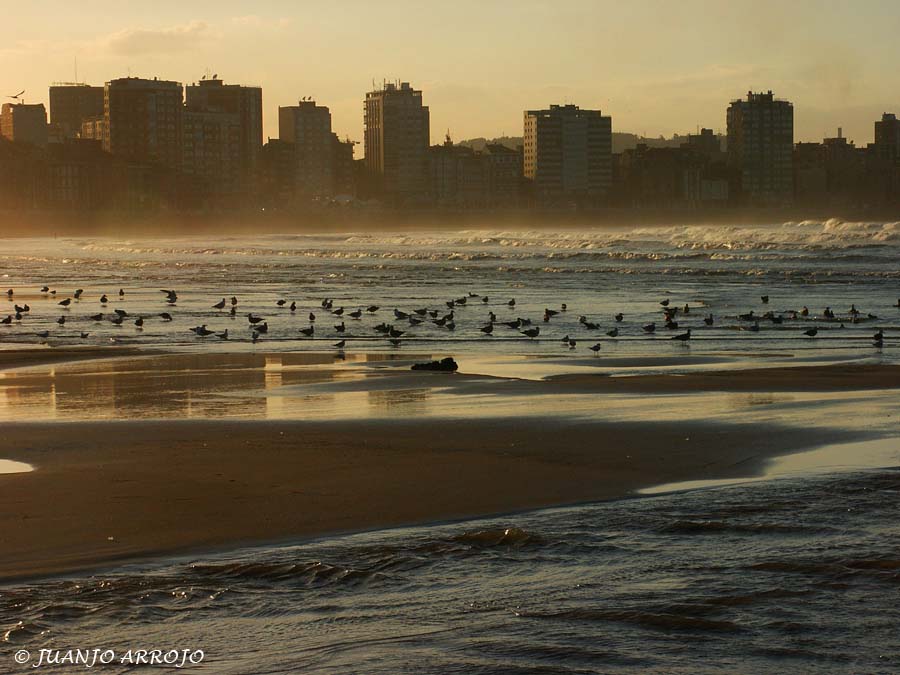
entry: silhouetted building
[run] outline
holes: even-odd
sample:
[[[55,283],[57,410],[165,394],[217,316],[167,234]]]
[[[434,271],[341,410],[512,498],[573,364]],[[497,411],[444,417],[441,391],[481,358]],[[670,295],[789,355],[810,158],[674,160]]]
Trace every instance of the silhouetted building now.
[[[884,113],[881,120],[874,123],[874,147],[875,153],[878,159],[890,162],[897,162],[900,157],[900,123],[895,114],[889,113]]]
[[[588,205],[601,203],[608,197],[612,182],[612,117],[603,116],[600,110],[584,110],[570,104],[565,106],[551,105],[549,109],[526,111],[524,115],[524,176],[531,184],[534,196],[540,204],[571,202]]]
[[[429,107],[422,105],[422,92],[411,88],[406,82],[398,84],[386,83],[382,89],[367,93],[365,103],[365,126],[364,149],[366,166],[378,191],[396,203],[414,203],[426,199],[428,191],[428,153],[430,134],[430,122]]]
[[[223,197],[238,193],[241,180],[241,132],[239,116],[231,113],[187,108],[183,113],[182,171],[182,201],[193,206],[212,205],[207,201],[214,198],[219,206]]]
[[[355,164],[354,159],[354,142],[348,139],[341,141],[336,134],[332,134],[333,160],[333,195],[356,197],[357,193]]]
[[[297,192],[310,197],[330,196],[334,194],[334,169],[335,139],[331,127],[331,116],[329,108],[325,106],[319,106],[313,101],[301,101],[295,106],[279,107],[279,136],[281,140],[292,145],[295,164],[294,175]]]
[[[681,143],[681,148],[689,149],[700,155],[704,156],[711,162],[715,162],[724,159],[719,138],[712,129],[702,128],[699,134],[689,134],[686,142]]]
[[[83,122],[88,119],[102,116],[104,112],[104,87],[77,83],[53,84],[49,90],[50,112],[50,123],[58,128],[64,137],[69,138],[78,137],[81,131]]]
[[[496,143],[487,143],[482,151],[487,162],[488,200],[489,206],[498,207],[515,207],[520,204],[523,179],[523,150],[521,145],[515,150],[504,145]]]
[[[178,170],[182,160],[183,118],[183,92],[181,83],[156,79],[150,80],[130,77],[109,81],[105,86],[103,148],[114,155],[134,162],[155,164]]]
[[[215,76],[211,79],[204,79],[185,88],[186,105],[190,110],[214,111],[236,115],[238,119],[239,131],[239,166],[243,181],[249,185],[258,167],[263,140],[262,91],[261,87],[227,84]]]
[[[487,203],[488,178],[486,157],[469,147],[453,144],[448,133],[444,144],[432,146],[429,150],[430,195],[433,202],[437,207],[461,209],[483,208]]]
[[[761,206],[777,206],[790,204],[793,196],[793,107],[790,102],[774,98],[770,90],[766,93],[748,92],[746,100],[733,100],[727,110],[728,164],[741,172],[740,186],[742,199],[745,203]]]
[[[0,136],[16,143],[27,143],[40,147],[46,146],[48,137],[48,130],[46,110],[44,104],[8,103],[4,103],[0,109]]]

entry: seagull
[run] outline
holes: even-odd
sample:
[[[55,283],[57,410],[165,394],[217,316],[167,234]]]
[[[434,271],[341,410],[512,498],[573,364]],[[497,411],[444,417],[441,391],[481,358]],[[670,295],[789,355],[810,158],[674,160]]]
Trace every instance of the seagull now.
[[[25,92],[25,90],[21,90],[18,94],[9,96],[6,97],[8,98],[18,100]]]
[[[104,305],[108,303],[108,298],[106,294],[103,294],[100,299],[101,306],[102,305]]]
[[[7,315],[5,319],[0,320],[0,324],[6,325],[10,325],[12,323],[13,317],[12,315]]]
[[[616,327],[605,333],[609,336],[609,337],[614,338],[618,336],[619,332],[618,328]]]
[[[375,305],[371,305],[367,307],[366,311],[370,313],[374,313],[378,311],[379,310],[379,306]]]
[[[617,313],[614,317],[616,322],[622,322],[624,318],[624,315],[621,313]]]
[[[103,317],[103,313],[99,313],[89,316],[89,317],[92,321],[97,322],[102,321]]]
[[[210,335],[214,334],[214,331],[207,329],[205,324],[200,326],[197,330],[195,330],[196,334],[202,337],[206,337]]]
[[[401,331],[397,329],[392,327],[389,332],[390,337],[394,338],[398,338],[405,334],[405,331]]]
[[[81,339],[85,339],[89,337],[89,333],[85,332],[81,332],[80,335]]]
[[[289,305],[289,309],[291,312],[295,312],[297,308],[297,306],[295,301],[292,301],[290,307]]]
[[[510,299],[507,304],[510,307],[514,307],[516,304],[516,302],[514,298],[512,299]]]
[[[117,314],[115,317],[110,319],[111,323],[115,324],[113,325],[121,326],[123,322],[123,318],[122,316]]]
[[[49,337],[49,331],[45,330],[46,331],[39,332],[35,334],[36,336],[40,338],[45,339]]]
[[[115,309],[114,312],[120,317],[126,317],[128,314],[125,310],[119,309]]]
[[[258,323],[252,328],[258,333],[267,333],[268,329],[268,325],[266,321],[262,323]]]
[[[279,307],[283,307],[286,303],[287,301],[283,299],[280,299],[276,301],[276,305]]]
[[[334,346],[334,348],[340,349],[339,350],[344,348],[346,344],[346,340],[342,340],[332,346]]]
[[[878,332],[873,335],[873,339],[877,341],[879,341],[883,340],[884,335],[883,334],[883,330],[880,329]]]
[[[760,297],[763,304],[768,304],[769,300],[769,295],[764,295]]]
[[[812,328],[805,331],[804,332],[805,335],[810,337],[814,337],[817,335],[818,331],[816,328]]]
[[[120,298],[124,297],[125,293],[123,288],[120,288],[118,294]]]
[[[57,323],[61,326],[64,325],[66,320],[65,316],[61,316],[57,319]]]
[[[344,321],[340,324],[334,325],[334,330],[339,333],[343,333],[346,329]]]
[[[83,293],[83,289],[80,289],[80,288],[75,290],[74,295],[74,297],[77,301],[81,297]]]
[[[673,336],[671,339],[675,340],[686,341],[691,338],[691,330],[689,329],[684,333]]]
[[[480,328],[480,331],[486,335],[491,335],[493,331],[493,324],[489,324]]]
[[[137,328],[141,329],[143,327],[144,321],[142,317],[138,317],[134,322],[134,324]]]
[[[362,310],[357,310],[349,313],[349,316],[353,318],[354,319],[359,319],[362,315]]]
[[[50,289],[47,285],[43,286],[42,287],[40,290],[41,293],[48,293]]]
[[[536,338],[540,334],[540,330],[539,326],[534,328],[528,329],[524,331],[520,331],[520,333],[532,339]]]
[[[220,301],[212,306],[212,308],[220,310],[224,308],[226,305],[226,299],[223,297]]]
[[[404,312],[397,309],[394,309],[394,314],[396,319],[403,320],[408,318],[409,314]]]
[[[263,321],[263,317],[256,317],[251,313],[247,315],[247,317],[248,321],[252,324],[257,324]]]
[[[300,333],[307,337],[311,337],[314,333],[314,326],[311,325],[309,328],[304,329],[300,329]]]
[[[228,340],[229,336],[228,329],[225,329],[225,331],[221,333],[217,333],[216,336],[221,339],[224,340]]]
[[[665,300],[659,302],[660,305],[664,307],[668,307],[670,303],[670,301],[669,299],[665,299]]]
[[[714,322],[714,318],[712,314],[711,313],[706,317],[704,319],[704,323],[708,326],[712,326]]]
[[[592,346],[589,349],[595,353],[595,354],[599,352],[601,349],[601,343],[597,343]]]
[[[644,326],[643,325],[643,330],[648,333],[652,333],[655,332],[656,327],[655,323],[651,323]]]
[[[389,341],[390,344],[396,347],[400,346],[402,342],[400,339],[394,338],[390,338]]]
[[[341,316],[344,312],[344,308],[343,307],[339,307],[338,309],[332,311],[331,313],[337,316]]]
[[[172,317],[168,312],[164,312],[157,315],[164,321],[172,321]]]
[[[236,297],[234,296],[232,296],[230,300],[231,304],[233,307],[237,305],[238,303],[238,301]]]
[[[568,343],[568,345],[570,349],[574,349],[576,347],[577,343],[577,341],[573,339],[570,339]]]
[[[58,302],[58,305],[65,307],[68,307],[71,303],[71,298],[67,298],[62,301]]]

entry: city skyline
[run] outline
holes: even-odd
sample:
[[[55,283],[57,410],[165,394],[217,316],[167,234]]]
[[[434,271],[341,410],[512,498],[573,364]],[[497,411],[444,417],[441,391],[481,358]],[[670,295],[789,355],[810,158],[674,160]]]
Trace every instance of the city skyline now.
[[[860,146],[873,141],[872,119],[899,107],[895,75],[890,69],[898,49],[877,36],[894,30],[900,11],[886,3],[873,2],[816,14],[818,3],[802,2],[786,7],[773,3],[757,3],[739,27],[740,8],[723,13],[707,3],[689,2],[676,9],[654,1],[625,8],[615,4],[570,2],[553,11],[536,3],[519,3],[515,13],[500,7],[461,3],[452,14],[440,16],[402,1],[373,8],[351,1],[317,12],[313,23],[305,10],[283,2],[264,3],[249,17],[236,2],[157,3],[153,8],[122,8],[91,0],[76,9],[54,2],[53,21],[26,6],[14,9],[17,36],[0,47],[5,67],[2,85],[13,94],[25,88],[27,101],[48,103],[47,84],[74,79],[77,58],[78,80],[97,85],[126,75],[177,80],[187,85],[215,72],[228,81],[264,87],[264,137],[278,137],[278,109],[309,95],[331,109],[335,133],[362,142],[364,125],[359,96],[384,80],[411,81],[422,91],[432,112],[431,143],[439,143],[448,129],[455,139],[521,134],[521,111],[557,101],[603,110],[615,118],[614,130],[654,136],[693,133],[699,125],[725,133],[722,101],[739,98],[748,90],[773,90],[796,104],[795,141],[820,140],[841,127]],[[564,49],[560,39],[579,44],[579,49]],[[858,35],[867,30],[864,54]],[[767,50],[758,50],[763,35]]]

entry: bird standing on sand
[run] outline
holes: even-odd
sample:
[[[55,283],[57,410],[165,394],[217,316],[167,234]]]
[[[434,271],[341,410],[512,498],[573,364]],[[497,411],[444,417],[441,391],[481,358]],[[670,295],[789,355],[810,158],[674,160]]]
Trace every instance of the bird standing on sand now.
[[[691,330],[689,329],[684,333],[673,336],[671,339],[675,340],[686,341],[691,338]]]
[[[346,340],[342,340],[332,346],[336,347],[335,348],[339,349],[339,350],[344,348],[346,344]]]
[[[64,308],[68,308],[71,303],[71,298],[67,298],[57,303]]]
[[[596,355],[601,349],[601,343],[596,343],[588,349],[592,350]]]
[[[65,324],[66,320],[65,316],[61,316],[57,319],[57,323],[61,326]]]
[[[307,337],[312,337],[315,331],[314,326],[311,325],[309,328],[299,330],[300,333]]]
[[[804,335],[811,337],[815,337],[818,333],[818,329],[814,328],[804,331]]]
[[[83,293],[83,289],[78,288],[80,289],[76,289],[74,293],[74,297],[76,300],[80,299]]]
[[[100,304],[102,305],[106,305],[108,302],[108,298],[106,294],[103,294],[100,299]]]
[[[163,312],[158,315],[162,320],[168,322],[168,321],[172,321],[172,316],[167,312]]]
[[[531,339],[535,338],[539,335],[540,331],[540,327],[534,327],[536,328],[527,329],[519,332]]]
[[[655,323],[650,323],[648,324],[643,326],[643,330],[647,333],[651,333],[655,332],[656,328],[656,327]]]
[[[310,312],[308,317],[310,322],[315,322],[316,318],[315,314],[312,312]]]
[[[618,336],[619,335],[619,331],[617,327],[614,327],[614,328],[606,332],[606,333],[609,337],[614,338]]]
[[[622,322],[624,318],[624,315],[621,313],[617,313],[614,317],[616,322]]]
[[[212,308],[219,310],[223,309],[226,305],[226,299],[223,297],[220,302],[213,304]]]

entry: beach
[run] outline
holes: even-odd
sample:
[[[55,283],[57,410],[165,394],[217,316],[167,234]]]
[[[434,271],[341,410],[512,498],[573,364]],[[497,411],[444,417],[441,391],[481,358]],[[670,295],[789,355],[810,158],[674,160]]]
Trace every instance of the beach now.
[[[837,365],[615,377],[603,372],[527,379],[409,372],[405,363],[378,368],[377,377],[354,377],[345,373],[336,383],[319,375],[323,365],[303,365],[292,388],[332,387],[329,396],[394,393],[402,401],[404,391],[459,391],[508,401],[508,406],[532,409],[532,415],[464,416],[431,415],[406,417],[402,412],[329,421],[302,419],[302,406],[285,419],[260,419],[253,406],[245,417],[160,419],[160,398],[170,398],[150,384],[169,363],[209,373],[229,365],[228,390],[267,392],[264,371],[272,371],[272,356],[185,355],[111,357],[116,349],[29,352],[10,381],[25,389],[51,377],[58,396],[65,398],[67,379],[85,383],[89,372],[109,378],[110,367],[120,374],[113,388],[135,390],[148,419],[110,418],[117,410],[93,420],[86,400],[72,403],[85,419],[19,421],[3,425],[0,457],[32,465],[33,472],[0,475],[0,580],[9,580],[106,566],[122,560],[478,517],[626,497],[655,484],[756,476],[771,458],[831,443],[869,437],[862,431],[696,419],[607,419],[560,416],[546,400],[589,397],[597,411],[616,393],[637,394],[652,406],[675,394],[806,391],[845,392],[872,390],[889,392],[900,387],[900,366]],[[280,377],[269,398],[281,397],[284,379]],[[6,398],[7,410],[15,417],[15,399]],[[102,402],[95,388],[85,385],[89,395]],[[370,362],[362,360],[356,370],[365,372]],[[40,370],[41,355],[52,371]],[[190,397],[202,399],[202,384]],[[66,375],[66,356],[74,373]]]

